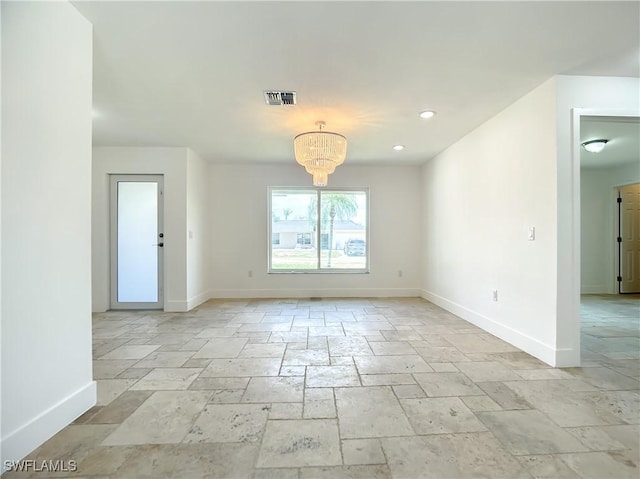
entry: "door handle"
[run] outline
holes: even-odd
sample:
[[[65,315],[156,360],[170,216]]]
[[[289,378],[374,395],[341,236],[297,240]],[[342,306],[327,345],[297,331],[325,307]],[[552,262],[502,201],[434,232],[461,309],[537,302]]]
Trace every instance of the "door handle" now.
[[[160,243],[154,244],[159,247],[163,247],[164,245],[163,241],[162,243],[161,241]]]

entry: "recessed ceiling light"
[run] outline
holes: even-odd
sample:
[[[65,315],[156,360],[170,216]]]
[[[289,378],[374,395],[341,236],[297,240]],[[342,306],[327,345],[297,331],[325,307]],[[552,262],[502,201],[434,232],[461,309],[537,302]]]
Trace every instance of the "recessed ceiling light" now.
[[[430,110],[426,110],[428,111],[422,111],[419,115],[420,118],[427,119],[433,117],[436,113],[437,112]]]
[[[393,148],[394,150],[399,151],[403,150],[405,148],[404,145],[394,145]]]
[[[609,140],[603,139],[595,139],[597,140],[592,140],[581,143],[584,149],[592,153],[598,153],[602,151]]]

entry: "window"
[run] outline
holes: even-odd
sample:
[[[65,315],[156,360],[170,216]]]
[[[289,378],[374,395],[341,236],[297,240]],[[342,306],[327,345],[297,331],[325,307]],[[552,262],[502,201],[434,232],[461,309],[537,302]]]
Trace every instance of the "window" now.
[[[297,236],[297,244],[301,246],[302,247],[308,247],[312,244],[312,240],[311,233],[298,233]]]
[[[368,241],[368,189],[298,188],[269,188],[270,227],[269,262],[269,272],[275,273],[298,272],[338,272],[367,273],[369,268]]]

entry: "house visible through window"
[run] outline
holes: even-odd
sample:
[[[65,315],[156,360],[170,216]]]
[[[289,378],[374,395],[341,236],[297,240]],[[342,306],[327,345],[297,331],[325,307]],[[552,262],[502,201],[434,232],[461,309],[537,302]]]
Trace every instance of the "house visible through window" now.
[[[368,272],[368,189],[294,188],[270,188],[269,193],[270,223],[269,272],[352,272],[357,273]]]
[[[298,233],[297,236],[297,245],[299,245],[302,247],[310,246],[312,244],[312,240],[311,233]]]

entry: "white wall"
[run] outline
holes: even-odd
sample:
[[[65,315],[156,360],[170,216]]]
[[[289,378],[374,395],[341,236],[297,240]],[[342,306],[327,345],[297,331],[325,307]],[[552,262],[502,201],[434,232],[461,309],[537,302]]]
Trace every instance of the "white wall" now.
[[[209,211],[208,164],[201,159],[194,151],[188,149],[187,156],[187,184],[186,188],[187,198],[187,296],[188,304],[187,309],[191,309],[201,303],[209,299],[210,295],[209,281],[210,277],[210,246]]]
[[[92,232],[92,251],[93,311],[104,311],[109,308],[109,279],[110,275],[109,232],[109,174],[164,174],[164,244],[164,310],[169,311],[186,311],[188,307],[187,286],[187,160],[188,148],[178,148],[95,147],[93,151]]]
[[[227,165],[211,164],[210,169],[210,214],[212,229],[212,294],[216,297],[263,297],[392,296],[415,296],[419,293],[420,275],[421,240],[420,167],[369,167],[351,166],[347,164],[341,166],[329,177],[329,187],[370,187],[370,274],[267,274],[268,239],[268,186],[311,186],[311,176],[297,165]],[[398,277],[398,270],[403,270],[403,277]]]
[[[615,201],[618,186],[640,182],[640,169],[638,165],[631,164],[610,168],[582,168],[580,173],[581,187],[581,288],[582,294],[605,293],[617,293],[617,284],[615,280],[617,273],[617,244],[614,239],[617,234],[617,213],[618,207]]]
[[[557,274],[558,294],[556,333],[557,365],[567,366],[580,365],[580,202],[579,113],[595,112],[611,116],[640,115],[640,79],[633,78],[563,76],[557,76],[556,115],[558,148],[557,153],[557,197],[558,253]]]
[[[425,165],[423,169],[423,216],[425,260],[423,266],[423,297],[434,302],[547,362],[552,362],[555,353],[556,261],[555,82],[551,79],[469,134]],[[532,225],[536,230],[536,241],[528,241],[528,229]],[[493,302],[492,290],[498,290],[498,302]]]
[[[96,403],[96,395],[91,366],[91,231],[90,190],[91,182],[92,26],[67,2],[2,2],[2,288],[2,407],[1,428],[2,460],[18,460]]]
[[[615,115],[639,109],[640,80],[632,78],[579,77],[559,76],[551,79],[482,125],[424,166],[424,225],[425,231],[424,296],[552,365],[561,367],[580,365],[580,330],[579,307],[580,281],[580,204],[579,117],[576,109],[596,110],[603,114]],[[532,242],[526,240],[527,226],[536,226],[536,240]],[[491,302],[491,289],[499,290],[499,302]]]

